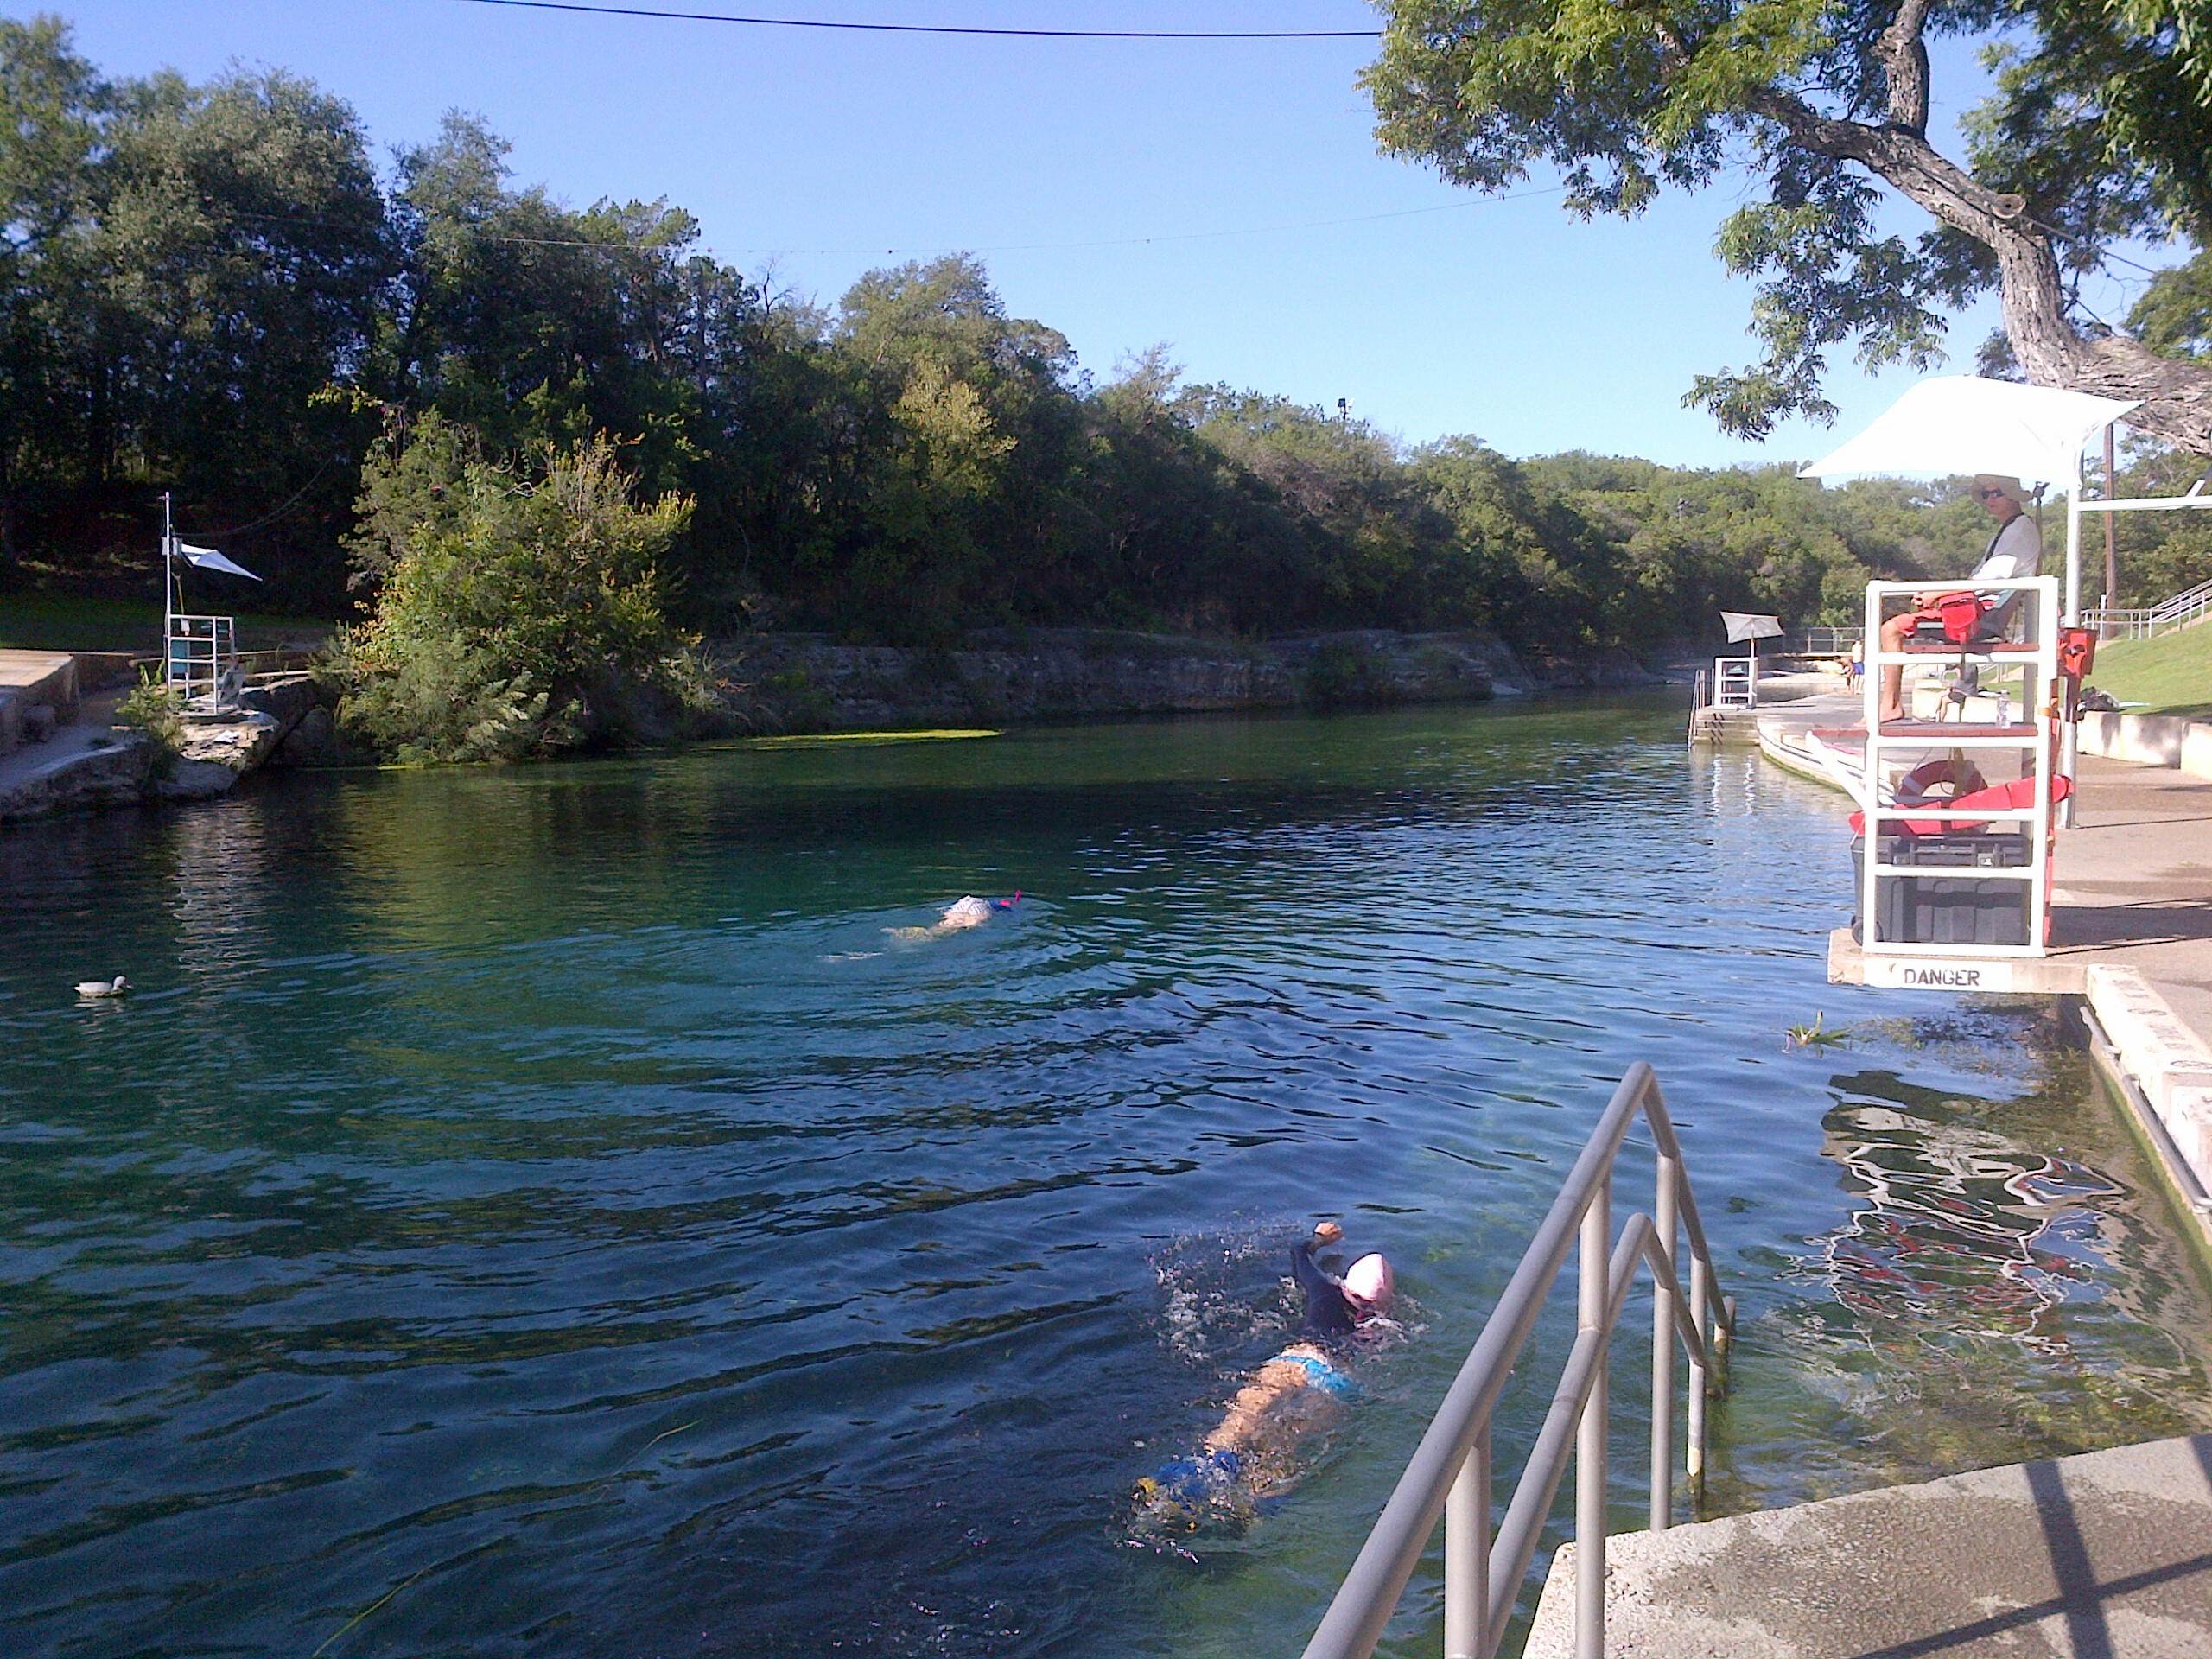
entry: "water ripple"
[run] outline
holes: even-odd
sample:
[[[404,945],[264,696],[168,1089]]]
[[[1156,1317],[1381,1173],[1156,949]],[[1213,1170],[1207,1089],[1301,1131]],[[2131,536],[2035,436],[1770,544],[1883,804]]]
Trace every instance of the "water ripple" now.
[[[1084,728],[968,745],[702,755],[551,768],[290,779],[212,810],[68,820],[0,835],[0,1627],[10,1652],[233,1653],[1223,1655],[1297,1647],[1620,1071],[1638,1058],[1659,1066],[1747,1325],[1714,1466],[1719,1499],[1749,1505],[2208,1419],[2203,1304],[2124,1138],[2032,1014],[1826,986],[1821,948],[1849,895],[1835,801],[1733,755],[1683,760],[1675,709],[1637,703]],[[1203,1434],[1242,1376],[1295,1329],[1283,1247],[1325,1214],[1399,1263],[1409,1322],[1283,1507],[1243,1538],[1163,1553],[1125,1548],[1130,1483]],[[1024,890],[1023,906],[969,934],[906,940],[954,897]],[[1859,1033],[1845,1061],[1783,1051],[1781,1028],[1820,1009]],[[144,994],[86,1010],[67,992],[79,971],[125,970]],[[1544,1390],[1515,1384],[1499,1445],[1525,1446]],[[1403,1624],[1433,1647],[1433,1585],[1420,1581]],[[1559,1308],[1535,1340],[1556,1356],[1572,1320]]]

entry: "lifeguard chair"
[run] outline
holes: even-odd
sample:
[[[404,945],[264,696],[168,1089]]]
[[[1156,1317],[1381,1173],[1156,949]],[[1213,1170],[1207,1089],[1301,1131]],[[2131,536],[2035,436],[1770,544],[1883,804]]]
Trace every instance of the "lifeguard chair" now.
[[[243,683],[242,661],[238,647],[234,617],[185,612],[178,563],[257,581],[258,577],[216,550],[182,542],[174,532],[170,494],[163,493],[164,612],[162,656],[162,681],[186,705],[219,712],[234,707]]]
[[[1758,705],[1758,639],[1781,636],[1783,632],[1778,616],[1721,612],[1730,644],[1747,643],[1747,654],[1740,658],[1723,656],[1714,658],[1713,682],[1713,703],[1715,707],[1755,709]]]

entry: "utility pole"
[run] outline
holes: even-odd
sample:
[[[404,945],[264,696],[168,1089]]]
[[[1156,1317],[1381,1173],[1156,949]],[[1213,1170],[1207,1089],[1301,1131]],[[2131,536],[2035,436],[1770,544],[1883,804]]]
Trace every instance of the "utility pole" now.
[[[164,613],[162,645],[162,664],[161,673],[162,684],[166,688],[170,679],[172,647],[170,642],[174,631],[174,594],[175,584],[173,565],[175,542],[171,493],[165,491],[162,498],[164,512],[162,543],[164,590]]]
[[[2104,514],[2105,566],[2103,607],[2108,612],[2115,604],[2117,590],[2116,529],[2117,512],[2107,512]],[[2113,424],[2108,423],[2104,429],[2104,491],[2107,499],[2117,499],[2114,438]],[[2100,631],[2108,636],[2110,625],[2108,621],[2106,629]]]

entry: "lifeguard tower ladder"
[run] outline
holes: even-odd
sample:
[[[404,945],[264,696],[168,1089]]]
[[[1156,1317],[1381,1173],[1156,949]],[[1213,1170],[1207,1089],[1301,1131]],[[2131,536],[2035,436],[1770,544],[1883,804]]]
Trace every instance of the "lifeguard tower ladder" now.
[[[2047,953],[2056,804],[2068,787],[2056,772],[2061,739],[2058,594],[2056,579],[2043,576],[1978,582],[1976,589],[2003,603],[2018,595],[2018,639],[2000,638],[1967,644],[1908,639],[1898,651],[1881,647],[1884,601],[1960,592],[1959,581],[1871,582],[1866,588],[1863,736],[1853,795],[1864,835],[1857,861],[1859,940],[1868,984],[1983,990],[2007,989],[2012,975],[1987,965]],[[1943,693],[1937,721],[1879,721],[1882,669],[1939,666],[1948,659],[1974,671]],[[1939,798],[1917,803],[1907,785],[1916,772],[1957,767],[1959,760],[1972,764],[1991,786],[2012,785],[2012,802],[1955,810]],[[1846,734],[1821,734],[1832,746]]]

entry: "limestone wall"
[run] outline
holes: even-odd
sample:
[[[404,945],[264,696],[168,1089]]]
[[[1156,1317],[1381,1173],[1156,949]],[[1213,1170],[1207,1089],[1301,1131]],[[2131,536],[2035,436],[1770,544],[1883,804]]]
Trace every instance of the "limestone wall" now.
[[[880,727],[982,724],[1218,711],[1374,706],[1481,699],[1569,685],[1636,685],[1655,681],[1624,653],[1592,653],[1567,659],[1525,661],[1496,637],[1479,633],[1408,634],[1375,629],[1268,641],[1211,640],[1103,630],[1045,629],[976,632],[948,647],[847,646],[817,636],[763,634],[721,642],[711,652],[732,712],[749,729],[780,731],[866,729]]]

